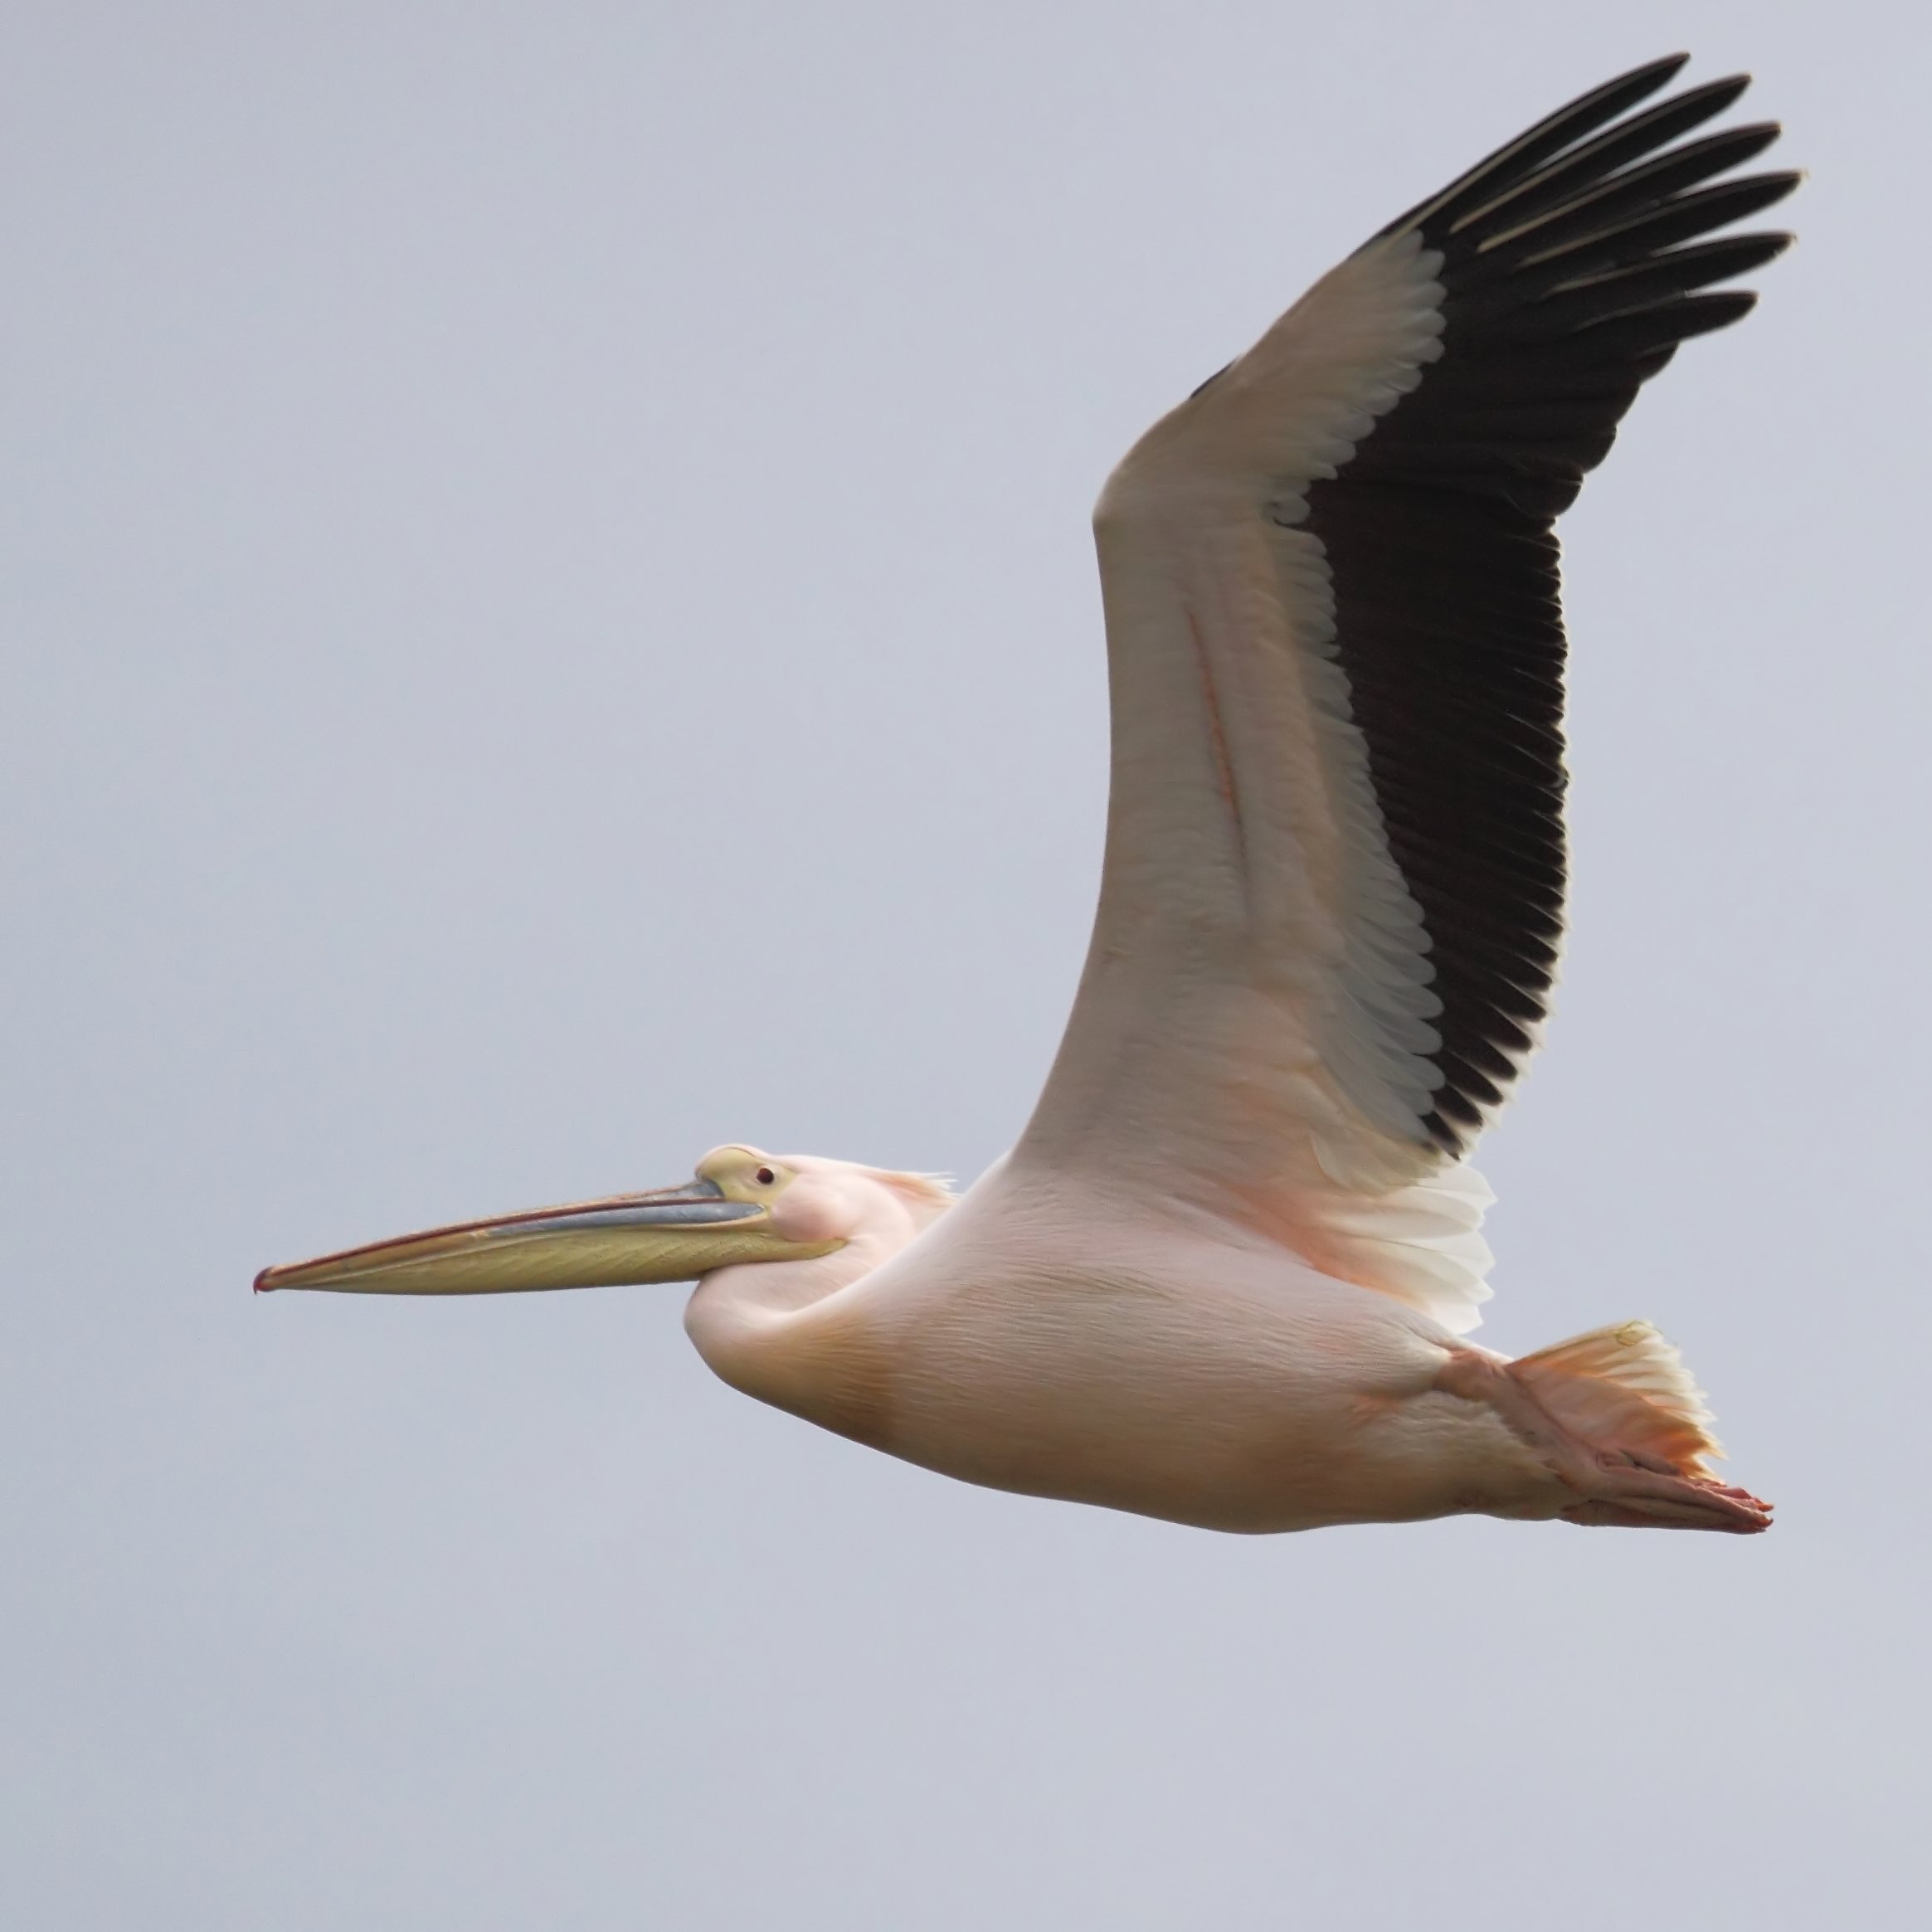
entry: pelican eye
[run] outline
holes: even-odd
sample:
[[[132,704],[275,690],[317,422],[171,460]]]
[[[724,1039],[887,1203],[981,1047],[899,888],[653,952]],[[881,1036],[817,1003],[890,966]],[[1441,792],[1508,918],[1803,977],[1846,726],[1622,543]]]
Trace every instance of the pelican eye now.
[[[760,1185],[770,1185],[776,1180],[775,1171],[768,1166],[761,1166],[755,1170],[753,1178]]]

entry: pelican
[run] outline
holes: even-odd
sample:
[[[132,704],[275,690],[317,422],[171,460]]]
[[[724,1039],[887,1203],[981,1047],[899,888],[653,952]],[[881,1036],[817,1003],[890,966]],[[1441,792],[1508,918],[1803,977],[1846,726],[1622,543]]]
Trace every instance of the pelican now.
[[[1478,1230],[1490,1194],[1468,1157],[1538,1043],[1556,974],[1566,880],[1557,518],[1607,450],[1638,391],[1687,339],[1736,322],[1755,299],[1723,284],[1775,257],[1788,235],[1723,232],[1789,192],[1795,173],[1735,173],[1776,138],[1769,123],[1685,138],[1738,100],[1748,76],[1657,96],[1685,64],[1681,54],[1638,68],[1564,106],[1380,231],[1134,445],[1106,483],[1094,514],[1110,667],[1112,779],[1099,907],[1071,1021],[1019,1143],[961,1197],[932,1176],[735,1144],[708,1153],[682,1185],[441,1228],[263,1271],[256,1287],[433,1296],[694,1281],[684,1326],[706,1364],[733,1388],[860,1443],[965,1482],[1233,1532],[1268,1532],[1468,1513],[1584,1524],[1761,1531],[1770,1506],[1712,1475],[1712,1418],[1676,1350],[1647,1321],[1626,1321],[1513,1360],[1471,1342],[1491,1255]]]

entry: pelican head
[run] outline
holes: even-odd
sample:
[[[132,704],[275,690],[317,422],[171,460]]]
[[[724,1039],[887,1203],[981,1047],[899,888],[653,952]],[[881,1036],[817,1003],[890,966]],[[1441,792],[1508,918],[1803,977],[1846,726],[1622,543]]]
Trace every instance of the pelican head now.
[[[813,1261],[859,1244],[868,1267],[906,1243],[949,1196],[929,1180],[814,1156],[776,1156],[747,1145],[715,1148],[698,1163],[692,1180],[679,1185],[443,1226],[265,1269],[255,1280],[257,1292],[300,1289],[382,1294],[460,1295],[692,1281],[742,1264]]]
[[[740,1390],[860,1440],[881,1442],[879,1377],[844,1316],[839,1291],[858,1282],[909,1243],[952,1200],[938,1179],[813,1156],[776,1156],[746,1145],[714,1149],[682,1185],[440,1227],[262,1271],[257,1292],[301,1289],[381,1294],[465,1295],[689,1281],[699,1283],[685,1312],[685,1327],[702,1357],[720,1377]]]

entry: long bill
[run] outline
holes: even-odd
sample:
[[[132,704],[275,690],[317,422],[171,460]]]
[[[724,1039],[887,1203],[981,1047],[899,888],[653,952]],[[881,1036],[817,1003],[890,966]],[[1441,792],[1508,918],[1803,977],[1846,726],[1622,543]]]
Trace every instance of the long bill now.
[[[762,1204],[730,1199],[715,1182],[701,1177],[681,1186],[443,1227],[265,1269],[255,1279],[255,1292],[303,1289],[385,1294],[479,1294],[687,1281],[735,1263],[811,1258],[834,1251],[841,1243],[800,1243],[776,1234]]]

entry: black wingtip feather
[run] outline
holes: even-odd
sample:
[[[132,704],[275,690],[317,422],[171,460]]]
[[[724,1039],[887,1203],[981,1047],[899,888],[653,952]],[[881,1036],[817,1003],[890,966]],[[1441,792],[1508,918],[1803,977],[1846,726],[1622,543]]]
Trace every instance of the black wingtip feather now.
[[[1405,212],[1381,232],[1393,234],[1429,217],[1452,221],[1472,198],[1523,177],[1550,156],[1592,133],[1667,84],[1690,60],[1688,52],[1679,52],[1646,64],[1584,94],[1483,158],[1447,188]]]
[[[1680,193],[1661,207],[1642,210],[1604,226],[1599,211],[1594,219],[1571,221],[1567,233],[1555,225],[1515,251],[1492,251],[1490,265],[1492,274],[1549,270],[1561,279],[1656,254],[1677,243],[1744,220],[1786,197],[1803,178],[1795,172],[1780,170]]]
[[[1599,181],[1638,162],[1710,119],[1734,103],[1749,85],[1748,76],[1735,76],[1674,95],[1640,114],[1618,122],[1589,141],[1562,151],[1543,167],[1489,200],[1450,220],[1434,217],[1426,226],[1430,231],[1445,226],[1453,234],[1481,224],[1490,229],[1521,226],[1531,215],[1565,201],[1575,187]]]

